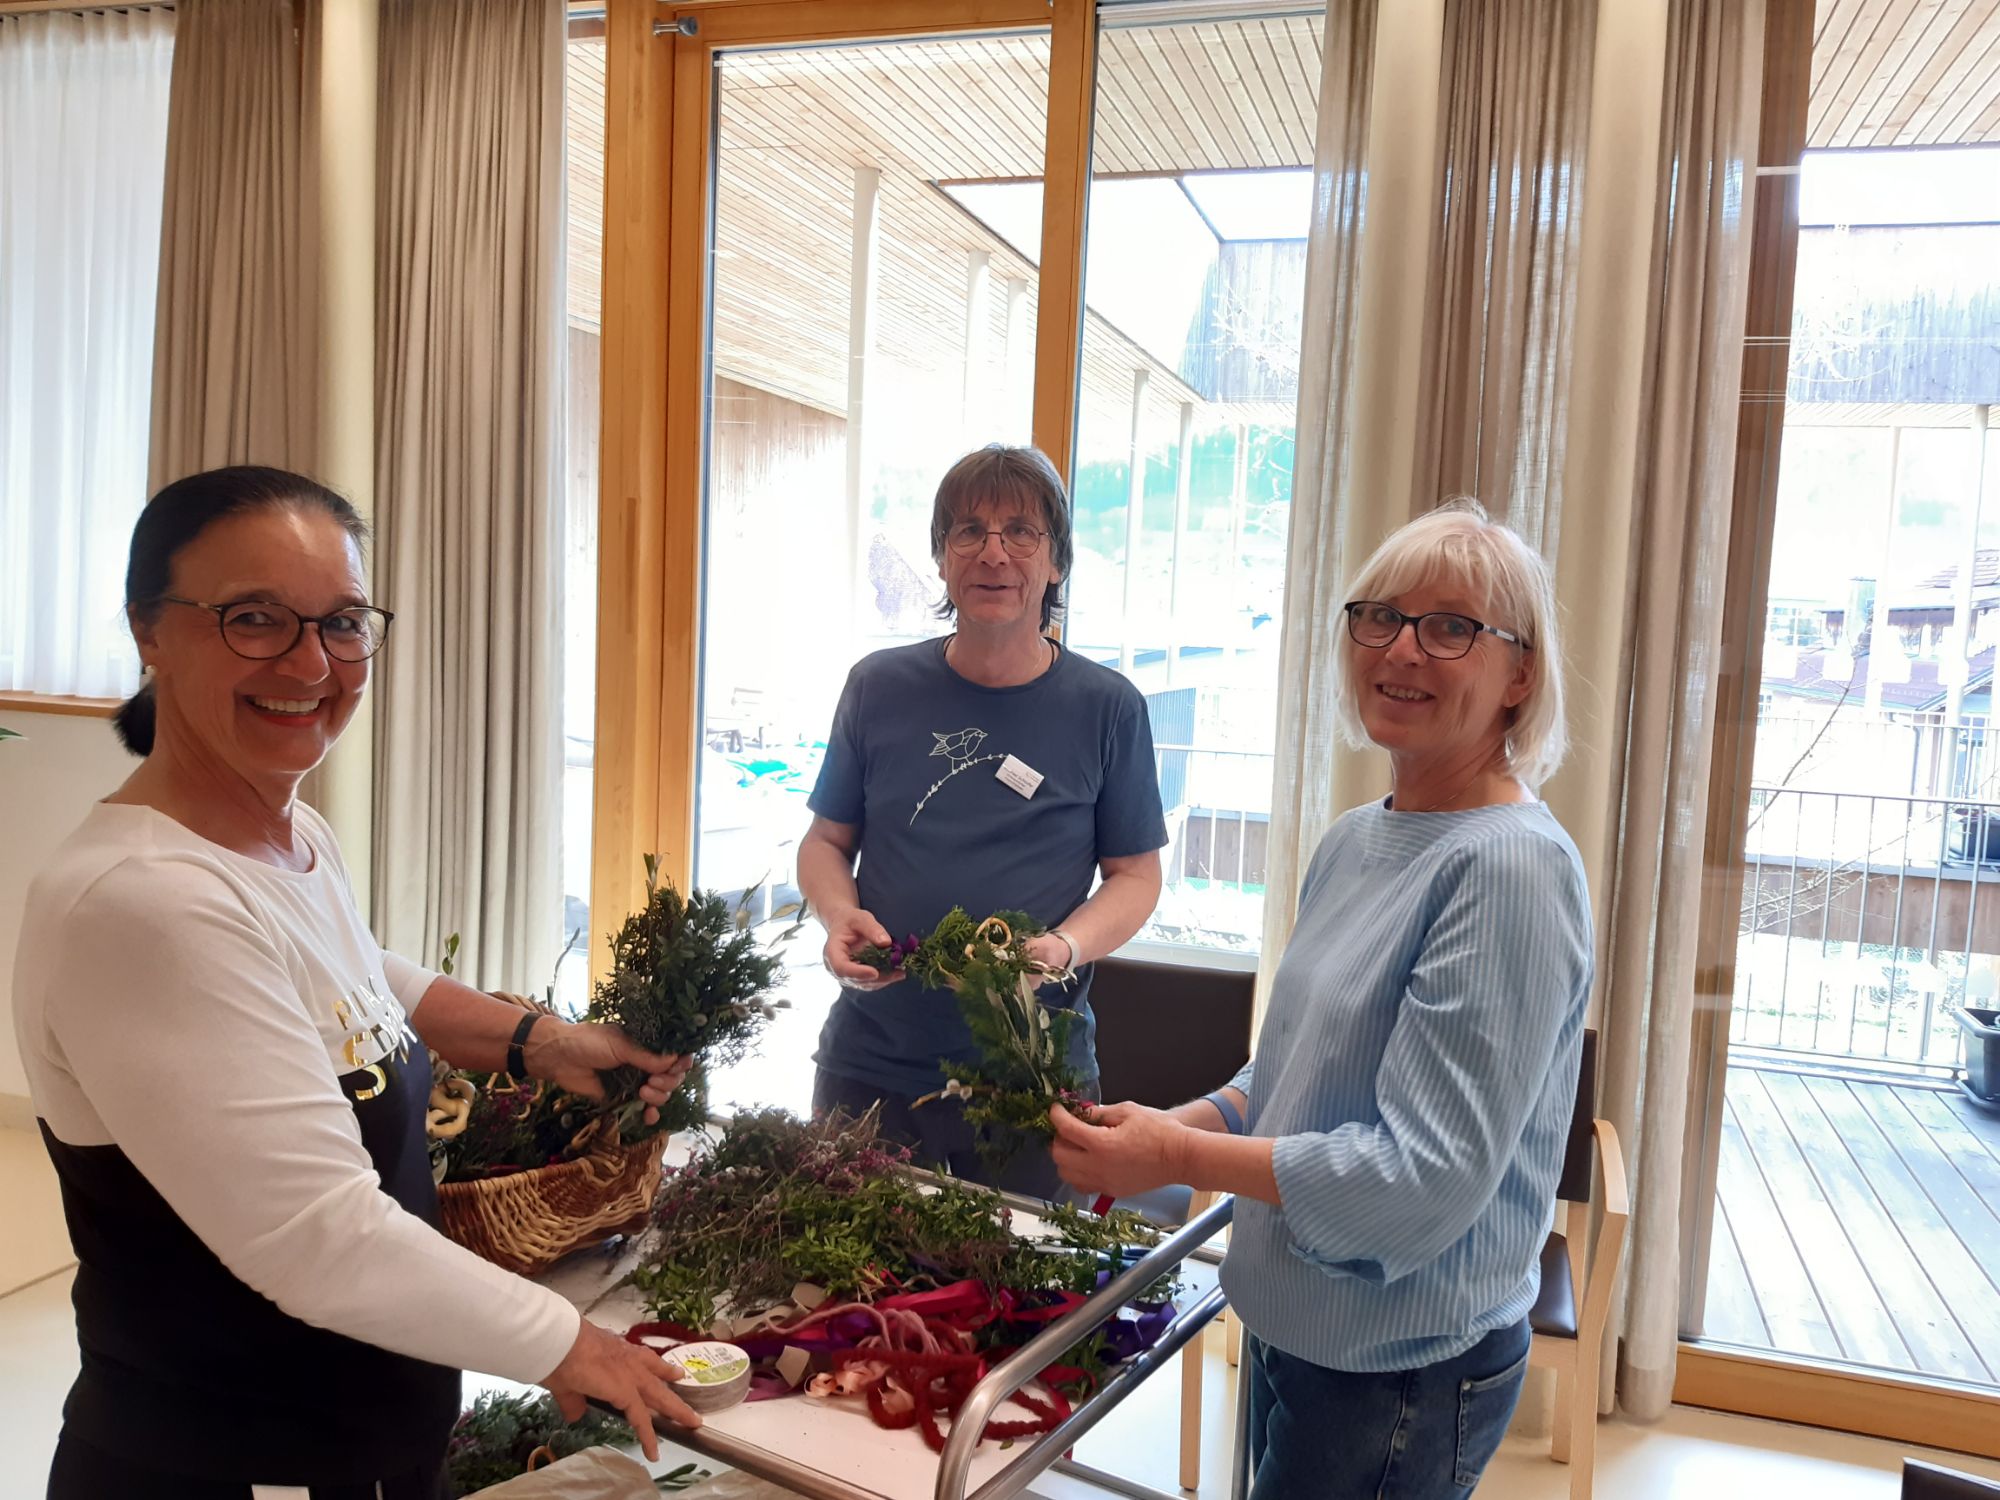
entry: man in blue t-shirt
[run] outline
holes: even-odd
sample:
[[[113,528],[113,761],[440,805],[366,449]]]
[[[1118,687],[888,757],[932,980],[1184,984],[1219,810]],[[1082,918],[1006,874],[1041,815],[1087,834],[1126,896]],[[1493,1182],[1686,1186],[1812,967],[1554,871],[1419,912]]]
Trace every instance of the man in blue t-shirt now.
[[[1059,475],[1039,450],[994,445],[965,456],[945,475],[935,498],[930,536],[955,634],[870,655],[851,670],[838,706],[798,858],[799,887],[826,930],[825,964],[846,988],[828,1016],[816,1055],[814,1110],[858,1113],[879,1101],[885,1131],[961,1177],[987,1180],[958,1100],[916,1101],[943,1086],[945,1062],[978,1056],[951,992],[888,979],[850,957],[860,947],[928,933],[954,905],[978,919],[1003,908],[1023,911],[1050,929],[1030,945],[1035,958],[1078,975],[1073,985],[1043,987],[1042,1003],[1075,1010],[1071,1061],[1095,1089],[1094,1020],[1087,1001],[1092,962],[1126,942],[1150,917],[1162,889],[1160,851],[1167,842],[1146,704],[1126,678],[1066,651],[1046,635],[1072,555],[1069,507]],[[1063,1192],[1045,1148],[1018,1156],[997,1185],[1046,1198]]]

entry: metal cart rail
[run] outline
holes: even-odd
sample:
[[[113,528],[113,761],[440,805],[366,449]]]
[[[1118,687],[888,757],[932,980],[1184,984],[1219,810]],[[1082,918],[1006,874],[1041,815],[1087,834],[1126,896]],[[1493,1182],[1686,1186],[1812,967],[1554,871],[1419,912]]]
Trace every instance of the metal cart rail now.
[[[1060,1457],[1213,1321],[1227,1304],[1213,1273],[1220,1256],[1208,1245],[1232,1220],[1233,1200],[1225,1196],[991,1370],[965,1400],[940,1455],[934,1458],[914,1431],[886,1432],[852,1407],[798,1397],[748,1404],[711,1416],[694,1432],[661,1423],[660,1434],[678,1445],[818,1500],[1011,1500],[1052,1467],[1141,1500],[1176,1500],[1180,1498]],[[1153,1347],[1118,1367],[1053,1430],[1004,1452],[977,1439],[998,1409],[1062,1353],[1118,1314],[1158,1280],[1191,1261],[1204,1267],[1200,1280]],[[623,1275],[623,1265],[588,1271],[567,1292],[595,1320],[622,1329],[643,1315],[630,1288],[615,1287],[589,1301],[590,1292]],[[1032,1220],[1039,1203],[1009,1197],[1009,1205]],[[562,1290],[560,1271],[549,1279]]]

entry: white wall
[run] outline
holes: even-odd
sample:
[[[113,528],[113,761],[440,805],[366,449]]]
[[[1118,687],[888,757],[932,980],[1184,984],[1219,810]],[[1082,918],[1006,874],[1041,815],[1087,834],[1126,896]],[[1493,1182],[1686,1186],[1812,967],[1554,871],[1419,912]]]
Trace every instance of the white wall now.
[[[139,763],[118,745],[107,718],[27,712],[0,706],[0,725],[17,731],[24,738],[0,742],[0,1097],[27,1095],[27,1082],[14,1039],[12,975],[27,887],[59,842],[84,818],[92,802],[114,790]]]

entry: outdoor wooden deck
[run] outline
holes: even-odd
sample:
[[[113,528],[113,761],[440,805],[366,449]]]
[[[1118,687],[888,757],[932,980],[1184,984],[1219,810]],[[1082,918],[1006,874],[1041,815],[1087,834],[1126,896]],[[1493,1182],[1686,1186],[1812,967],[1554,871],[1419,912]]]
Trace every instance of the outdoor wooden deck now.
[[[2000,1384],[2000,1117],[1984,1112],[1960,1094],[1900,1083],[1737,1065],[1728,1074],[1704,1338],[1984,1384]]]

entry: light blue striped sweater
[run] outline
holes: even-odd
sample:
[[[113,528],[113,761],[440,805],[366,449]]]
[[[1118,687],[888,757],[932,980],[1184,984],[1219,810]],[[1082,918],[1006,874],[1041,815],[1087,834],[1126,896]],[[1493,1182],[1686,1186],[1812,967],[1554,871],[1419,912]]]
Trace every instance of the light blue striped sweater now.
[[[1247,1131],[1275,1139],[1274,1162],[1283,1208],[1240,1199],[1222,1281],[1249,1331],[1285,1352],[1328,1367],[1355,1371],[1408,1369],[1453,1357],[1532,1307],[1573,1103],[1593,957],[1589,899],[1578,851],[1543,803],[1518,803],[1450,813],[1400,813],[1374,803],[1345,813],[1324,837],[1304,880],[1296,929],[1277,970],[1255,1056],[1233,1082],[1248,1094]]]

